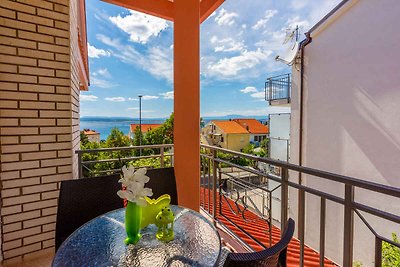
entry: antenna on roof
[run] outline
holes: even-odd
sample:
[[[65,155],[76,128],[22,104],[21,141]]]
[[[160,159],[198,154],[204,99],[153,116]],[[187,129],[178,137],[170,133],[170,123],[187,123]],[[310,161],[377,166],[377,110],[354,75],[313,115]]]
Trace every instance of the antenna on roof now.
[[[288,65],[292,65],[293,64],[297,54],[299,47],[299,43],[298,38],[299,40],[299,28],[297,25],[296,28],[293,30],[289,28],[286,31],[286,36],[284,40],[283,45],[287,44],[287,48],[283,56],[278,55],[274,60],[282,62]]]

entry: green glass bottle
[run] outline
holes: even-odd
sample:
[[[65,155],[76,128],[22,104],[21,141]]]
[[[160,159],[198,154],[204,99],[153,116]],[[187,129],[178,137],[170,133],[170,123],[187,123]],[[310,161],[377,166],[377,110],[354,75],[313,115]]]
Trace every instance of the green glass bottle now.
[[[142,207],[133,202],[128,201],[127,208],[126,206],[125,212],[126,210],[125,219],[125,226],[127,234],[127,238],[125,240],[125,244],[135,244],[139,241],[141,237],[140,232],[141,228],[142,212]]]

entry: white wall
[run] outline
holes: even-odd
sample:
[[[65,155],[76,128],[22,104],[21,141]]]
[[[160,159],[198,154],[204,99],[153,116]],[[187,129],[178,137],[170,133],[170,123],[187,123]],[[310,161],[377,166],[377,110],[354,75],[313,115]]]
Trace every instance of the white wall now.
[[[305,49],[304,102],[303,165],[393,186],[400,187],[400,23],[400,0],[361,0],[348,3],[333,19],[312,33],[312,42]],[[328,203],[327,230],[326,244],[327,254],[340,264],[342,260],[343,210],[336,204]],[[299,139],[299,93],[300,79],[299,72],[293,67],[292,117],[291,124],[291,162],[298,163]],[[354,245],[354,260],[361,260],[365,266],[373,266],[373,237],[356,218],[356,237]],[[306,242],[318,249],[319,239],[319,199],[307,197]],[[399,201],[370,192],[356,190],[356,200],[378,207],[379,209],[398,212],[400,205]],[[306,185],[343,197],[344,187],[321,179],[306,177],[305,181]],[[367,216],[371,224],[382,234],[388,236],[395,231],[400,235],[400,228]],[[294,205],[297,199],[291,189],[291,200]],[[296,210],[290,210],[290,215],[296,217]],[[297,180],[297,176],[292,174],[291,179]]]

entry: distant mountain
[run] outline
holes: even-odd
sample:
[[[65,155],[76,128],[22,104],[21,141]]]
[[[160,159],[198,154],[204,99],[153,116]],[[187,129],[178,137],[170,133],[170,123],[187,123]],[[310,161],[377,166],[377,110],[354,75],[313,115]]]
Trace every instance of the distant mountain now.
[[[263,116],[248,116],[233,114],[231,115],[220,116],[210,117],[204,117],[202,118],[206,121],[217,120],[226,120],[240,118],[253,118],[257,120],[261,120],[265,121],[268,120],[268,116],[267,115]]]
[[[84,116],[79,119],[82,121],[88,121],[109,122],[127,122],[125,121],[135,122],[139,121],[139,118],[127,117],[117,117],[97,116]],[[268,116],[246,116],[234,114],[230,115],[220,116],[213,116],[203,117],[204,122],[208,122],[212,120],[226,120],[238,118],[252,118],[263,121],[267,121],[268,120]],[[168,118],[142,118],[142,121],[150,122],[153,121],[164,121]]]
[[[140,118],[124,117],[116,117],[98,116],[84,116],[79,118],[82,121],[138,121],[139,119]],[[142,118],[143,122],[145,120],[155,120],[160,121],[160,120],[164,121],[167,119],[165,118]]]

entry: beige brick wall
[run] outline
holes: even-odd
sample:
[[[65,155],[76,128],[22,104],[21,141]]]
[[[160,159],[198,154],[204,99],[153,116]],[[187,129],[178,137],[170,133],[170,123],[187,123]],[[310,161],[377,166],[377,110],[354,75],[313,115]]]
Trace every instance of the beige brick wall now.
[[[80,111],[79,100],[80,89],[79,82],[79,64],[76,60],[81,58],[78,41],[78,38],[70,38],[71,56],[71,67],[70,71],[71,81],[71,91],[70,98],[72,114],[71,127],[72,125],[72,147],[73,151],[79,149],[80,145],[80,131],[79,127],[80,119],[79,109]],[[76,28],[77,30],[78,16],[78,1],[73,1],[73,5],[71,2],[70,11],[70,30],[72,34]],[[74,177],[78,177],[78,158],[76,154],[73,154],[72,161],[72,165]]]
[[[36,0],[32,1],[20,0],[0,0],[0,122],[1,178],[0,182],[1,196],[1,220],[2,256],[7,261],[15,261],[54,251],[54,240],[58,193],[60,181],[77,177],[76,155],[73,151],[79,147],[79,84],[75,59],[79,53],[77,41],[76,25],[77,15],[77,1],[61,0]]]

